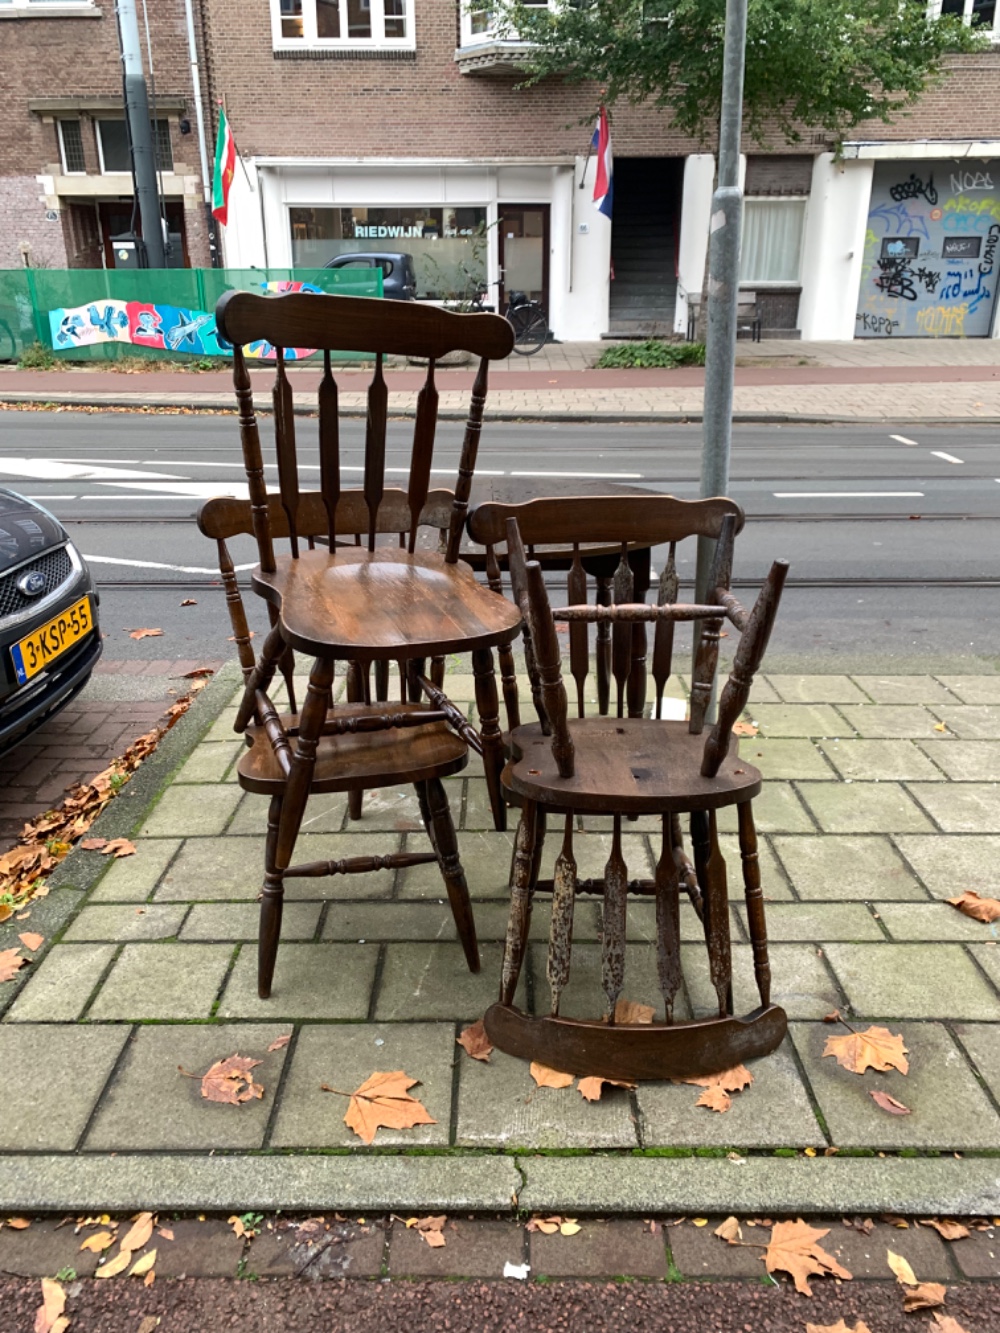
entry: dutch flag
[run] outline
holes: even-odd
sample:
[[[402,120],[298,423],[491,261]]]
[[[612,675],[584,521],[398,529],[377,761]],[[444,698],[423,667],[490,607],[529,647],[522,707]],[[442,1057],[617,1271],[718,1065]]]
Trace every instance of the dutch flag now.
[[[613,167],[612,148],[606,110],[602,105],[600,109],[597,125],[592,138],[592,149],[596,152],[597,164],[593,201],[596,208],[610,219],[612,215],[613,193]]]

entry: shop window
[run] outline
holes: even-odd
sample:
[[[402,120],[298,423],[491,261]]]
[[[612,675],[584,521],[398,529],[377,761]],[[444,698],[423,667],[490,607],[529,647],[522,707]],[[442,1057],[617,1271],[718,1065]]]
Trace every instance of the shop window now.
[[[81,124],[79,120],[60,120],[58,124],[60,149],[63,172],[67,174],[84,174],[86,170]]]
[[[800,276],[801,253],[806,201],[802,199],[772,198],[748,198],[744,200],[740,283],[798,283]]]
[[[487,229],[485,207],[429,207],[414,205],[402,207],[291,207],[290,212],[292,264],[296,268],[320,268],[342,254],[382,254],[405,253],[413,257],[418,299],[455,301],[471,297],[486,280]]]
[[[97,120],[97,134],[102,174],[131,173],[131,156],[126,122],[122,119]],[[158,170],[166,172],[173,172],[172,152],[168,121],[156,120],[154,127],[155,143]]]
[[[271,0],[273,42],[277,50],[327,49],[360,47],[413,49],[414,45],[413,20],[413,0]]]

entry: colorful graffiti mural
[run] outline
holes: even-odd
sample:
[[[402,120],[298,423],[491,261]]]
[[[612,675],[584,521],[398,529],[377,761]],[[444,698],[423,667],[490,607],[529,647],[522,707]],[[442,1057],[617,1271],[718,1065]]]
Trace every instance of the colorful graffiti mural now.
[[[214,314],[165,304],[102,298],[92,303],[71,308],[59,308],[48,311],[53,350],[62,351],[109,342],[127,343],[135,346],[203,356],[232,356],[232,346],[217,331]],[[269,292],[321,292],[321,288],[311,283],[296,281],[272,281],[259,284],[263,290]],[[247,345],[244,354],[257,360],[275,357],[275,348],[265,340]],[[302,359],[313,354],[314,348],[285,348],[285,359]]]
[[[996,301],[1000,242],[1000,193],[989,170],[950,170],[946,162],[899,163],[876,163],[869,210],[855,336],[985,337],[990,335]]]

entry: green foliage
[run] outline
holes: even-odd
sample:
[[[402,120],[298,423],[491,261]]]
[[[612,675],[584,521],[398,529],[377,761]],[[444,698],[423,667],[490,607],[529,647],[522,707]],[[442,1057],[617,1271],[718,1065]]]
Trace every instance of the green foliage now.
[[[686,366],[692,365],[701,366],[705,365],[705,345],[701,343],[670,343],[657,339],[649,339],[644,341],[623,343],[606,348],[595,364],[597,368],[652,368]]]
[[[77,1271],[72,1266],[67,1266],[60,1269],[56,1275],[56,1280],[63,1282],[68,1282],[76,1280],[77,1276]]]
[[[823,129],[837,141],[861,121],[888,120],[915,100],[938,75],[944,54],[981,48],[989,41],[952,15],[929,21],[924,5],[896,0],[749,0],[744,106],[745,132],[759,143],[800,140],[805,127]],[[552,11],[520,0],[496,0],[499,35],[515,32],[532,45],[526,64],[528,85],[549,77],[601,85],[606,104],[649,102],[668,111],[674,128],[703,142],[715,136],[720,109],[726,0],[566,0]]]
[[[24,347],[17,363],[19,369],[32,370],[49,370],[55,368],[59,363],[52,349],[39,342]]]

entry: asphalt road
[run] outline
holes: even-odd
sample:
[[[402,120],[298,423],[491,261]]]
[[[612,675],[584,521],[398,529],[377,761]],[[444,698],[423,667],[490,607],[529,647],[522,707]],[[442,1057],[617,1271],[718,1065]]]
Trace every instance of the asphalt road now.
[[[745,507],[749,521],[738,545],[737,581],[758,579],[775,556],[791,560],[791,582],[767,660],[789,666],[879,668],[879,663],[958,668],[1000,654],[1000,435],[994,427],[898,427],[886,426],[748,426],[735,429],[730,493]],[[64,521],[101,582],[108,656],[228,656],[231,650],[212,548],[192,522],[201,500],[217,494],[246,494],[236,425],[232,417],[10,412],[0,414],[0,482],[38,499]],[[650,490],[691,498],[697,495],[701,426],[525,424],[493,424],[484,429],[474,498],[528,498],[539,494]],[[440,427],[434,465],[444,485],[455,475],[462,428],[447,422]],[[406,475],[412,426],[403,422],[390,424],[386,481]],[[346,484],[361,484],[363,422],[343,424],[342,449]],[[297,433],[304,479],[318,478],[314,422],[300,418]],[[123,631],[140,626],[163,627],[164,637],[135,642]],[[235,561],[250,566],[256,556],[250,539],[232,544]],[[682,577],[693,569],[693,555],[680,550]],[[261,422],[267,452],[271,421]]]

